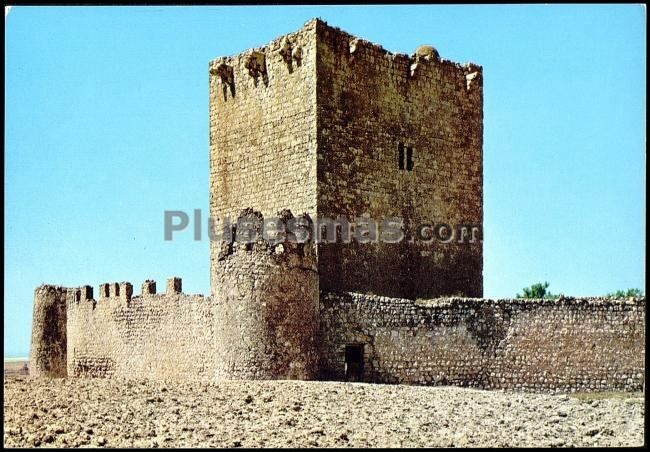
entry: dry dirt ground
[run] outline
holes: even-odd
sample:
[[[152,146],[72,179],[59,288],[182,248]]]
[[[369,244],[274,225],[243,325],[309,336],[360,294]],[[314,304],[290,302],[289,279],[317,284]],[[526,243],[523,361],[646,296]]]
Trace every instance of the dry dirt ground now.
[[[209,447],[312,447],[510,446],[640,446],[644,444],[644,405],[642,394],[549,395],[465,389],[452,387],[425,387],[352,383],[277,381],[250,381],[207,383],[138,382],[103,379],[74,379],[36,380],[23,377],[11,377],[4,380],[4,446]]]

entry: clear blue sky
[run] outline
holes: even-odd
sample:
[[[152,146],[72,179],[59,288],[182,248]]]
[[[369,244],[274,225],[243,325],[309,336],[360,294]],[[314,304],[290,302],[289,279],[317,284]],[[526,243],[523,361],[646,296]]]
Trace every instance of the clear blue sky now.
[[[5,355],[28,355],[34,288],[44,282],[72,286],[113,281],[132,281],[137,294],[143,279],[154,278],[161,286],[169,275],[183,276],[184,292],[209,294],[209,242],[195,242],[188,232],[167,243],[163,239],[163,210],[208,211],[208,61],[219,56],[234,54],[299,28],[314,16],[395,52],[411,53],[421,44],[433,44],[444,58],[460,62],[473,61],[484,66],[484,232],[485,296],[509,297],[534,282],[548,280],[552,291],[573,295],[598,295],[617,289],[645,286],[645,229],[646,11],[643,6],[537,6],[230,7],[51,8],[41,7],[13,8],[6,19],[5,120],[5,222],[4,325]]]

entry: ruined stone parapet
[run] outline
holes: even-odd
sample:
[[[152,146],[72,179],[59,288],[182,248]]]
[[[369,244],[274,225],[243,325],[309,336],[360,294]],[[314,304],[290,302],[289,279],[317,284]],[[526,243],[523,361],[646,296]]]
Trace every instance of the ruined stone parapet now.
[[[42,285],[35,289],[29,371],[32,377],[67,377],[66,365],[67,361],[67,332],[66,328],[67,316],[67,301],[69,289],[60,286]],[[81,289],[77,293],[81,298]]]
[[[304,37],[304,30],[273,40],[266,45],[251,49],[239,55],[220,57],[209,62],[210,85],[213,92],[219,91],[224,102],[235,99],[240,88],[245,92],[249,92],[251,88],[256,89],[268,88],[272,81],[283,77],[285,73],[292,74],[303,65],[303,49],[307,44]]]
[[[342,45],[338,51],[342,58],[341,63],[347,62],[347,64],[353,65],[363,61],[377,64],[382,59],[390,60],[389,66],[393,66],[401,72],[407,81],[412,79],[421,78],[431,83],[432,79],[442,80],[447,77],[457,78],[459,85],[464,83],[464,73],[474,73],[470,79],[474,79],[482,73],[482,67],[472,62],[462,64],[441,58],[437,49],[430,45],[421,45],[410,55],[402,53],[394,53],[385,49],[379,44],[354,36],[339,28],[331,26],[319,19],[315,19],[316,26],[328,31],[332,34],[340,36],[348,44],[344,48]],[[378,68],[366,67],[358,67],[357,70],[361,72],[376,70]]]
[[[216,60],[210,63],[210,67],[209,72],[211,76],[217,76],[221,85],[224,101],[228,99],[228,92],[230,92],[231,97],[235,97],[235,83],[233,67],[225,62],[222,58],[221,60]]]
[[[319,332],[318,299],[318,280],[314,248],[310,233],[309,239],[302,242],[296,241],[294,233],[282,238],[263,237],[260,233],[264,217],[259,213],[247,208],[239,217],[234,241],[228,251],[221,256],[216,268],[218,289],[214,296],[217,305],[216,316],[216,354],[220,357],[216,371],[217,378],[241,379],[299,379],[308,380],[318,378],[318,336]],[[278,223],[286,225],[295,218],[286,210],[278,214]],[[302,222],[297,235],[304,237],[300,231],[310,231],[311,222],[308,216],[300,216]]]

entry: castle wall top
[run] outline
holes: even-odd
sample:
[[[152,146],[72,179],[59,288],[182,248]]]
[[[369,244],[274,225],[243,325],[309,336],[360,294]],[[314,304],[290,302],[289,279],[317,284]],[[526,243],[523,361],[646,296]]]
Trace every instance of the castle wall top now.
[[[432,45],[421,45],[410,55],[398,52],[391,52],[387,50],[381,45],[355,36],[337,27],[332,26],[321,19],[318,18],[310,20],[307,24],[313,24],[317,27],[329,30],[327,31],[348,39],[349,43],[349,52],[354,53],[360,48],[366,48],[378,53],[390,59],[405,60],[409,60],[413,62],[424,59],[435,61],[444,66],[461,69],[467,71],[482,71],[482,66],[472,62],[467,62],[463,64],[440,58],[438,51]]]
[[[362,47],[378,52],[388,58],[409,61],[415,61],[423,59],[434,60],[444,66],[461,69],[465,71],[474,72],[482,72],[483,67],[473,62],[459,63],[445,59],[441,59],[437,50],[432,45],[421,45],[410,54],[388,51],[381,45],[358,37],[337,27],[330,25],[325,21],[319,18],[313,18],[308,21],[298,30],[281,36],[272,40],[268,43],[264,45],[251,48],[233,55],[219,57],[211,60],[209,64],[211,68],[222,62],[236,63],[242,60],[245,55],[257,52],[265,53],[269,51],[279,51],[285,38],[296,38],[302,31],[306,32],[315,31],[319,29],[325,29],[332,33],[337,34],[349,40],[349,52],[353,53]]]

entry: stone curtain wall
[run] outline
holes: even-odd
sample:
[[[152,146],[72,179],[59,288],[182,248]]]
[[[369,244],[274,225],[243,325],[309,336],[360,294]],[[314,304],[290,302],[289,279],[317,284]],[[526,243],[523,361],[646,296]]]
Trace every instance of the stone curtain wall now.
[[[235,220],[242,209],[251,207],[268,217],[287,207],[296,213],[307,212],[313,217],[316,212],[316,150],[315,63],[316,59],[315,22],[311,20],[303,29],[273,41],[265,46],[253,49],[236,56],[216,59],[210,63],[210,215],[220,226],[224,218]],[[216,255],[220,252],[218,242],[211,243],[211,269],[213,293],[215,293]]]
[[[345,345],[363,343],[364,347],[364,380],[379,382],[470,386],[488,389],[511,389],[553,391],[596,391],[641,390],[644,384],[645,370],[645,299],[623,300],[588,298],[553,300],[525,300],[441,299],[418,302],[367,295],[321,293],[321,316],[323,336],[322,373],[326,379],[344,379]]]
[[[323,217],[347,217],[364,216],[379,220],[391,217],[403,217],[409,238],[415,234],[415,227],[423,223],[443,222],[452,226],[469,223],[483,225],[482,166],[483,107],[482,68],[470,63],[463,65],[440,59],[436,50],[426,47],[420,48],[414,57],[389,52],[378,46],[318,21],[317,26],[318,187],[318,216]],[[319,246],[319,267],[321,290],[349,291],[407,298],[444,296],[461,294],[474,297],[482,296],[482,243],[468,244],[440,243],[428,244],[403,242],[398,244],[360,245],[329,244]],[[413,168],[400,169],[398,161],[400,143],[413,151]]]
[[[168,378],[209,380],[213,378],[217,356],[214,352],[215,305],[211,298],[198,295],[189,295],[175,292],[174,283],[180,283],[180,279],[171,279],[167,293],[160,294],[150,293],[150,281],[143,285],[143,295],[132,297],[127,295],[124,284],[101,285],[98,299],[82,297],[78,301],[72,296],[68,296],[67,341],[68,354],[67,367],[69,376],[86,377]],[[110,289],[106,295],[101,292],[107,285]],[[74,288],[69,293],[74,294]]]
[[[30,371],[33,376],[76,377],[164,378],[208,381],[222,378],[343,380],[345,376],[345,347],[351,344],[364,344],[364,368],[362,380],[371,382],[469,386],[488,389],[513,389],[539,391],[631,391],[643,389],[645,377],[645,299],[621,300],[591,298],[552,300],[490,300],[455,298],[416,301],[367,295],[320,293],[320,308],[316,303],[317,283],[312,256],[287,249],[271,249],[259,244],[248,250],[235,250],[228,255],[220,279],[225,291],[217,298],[176,293],[172,284],[166,294],[152,294],[145,289],[143,295],[130,297],[125,284],[101,285],[108,295],[93,300],[90,288],[72,289],[43,285],[36,292],[34,325]],[[56,321],[65,310],[67,319],[64,323]]]

